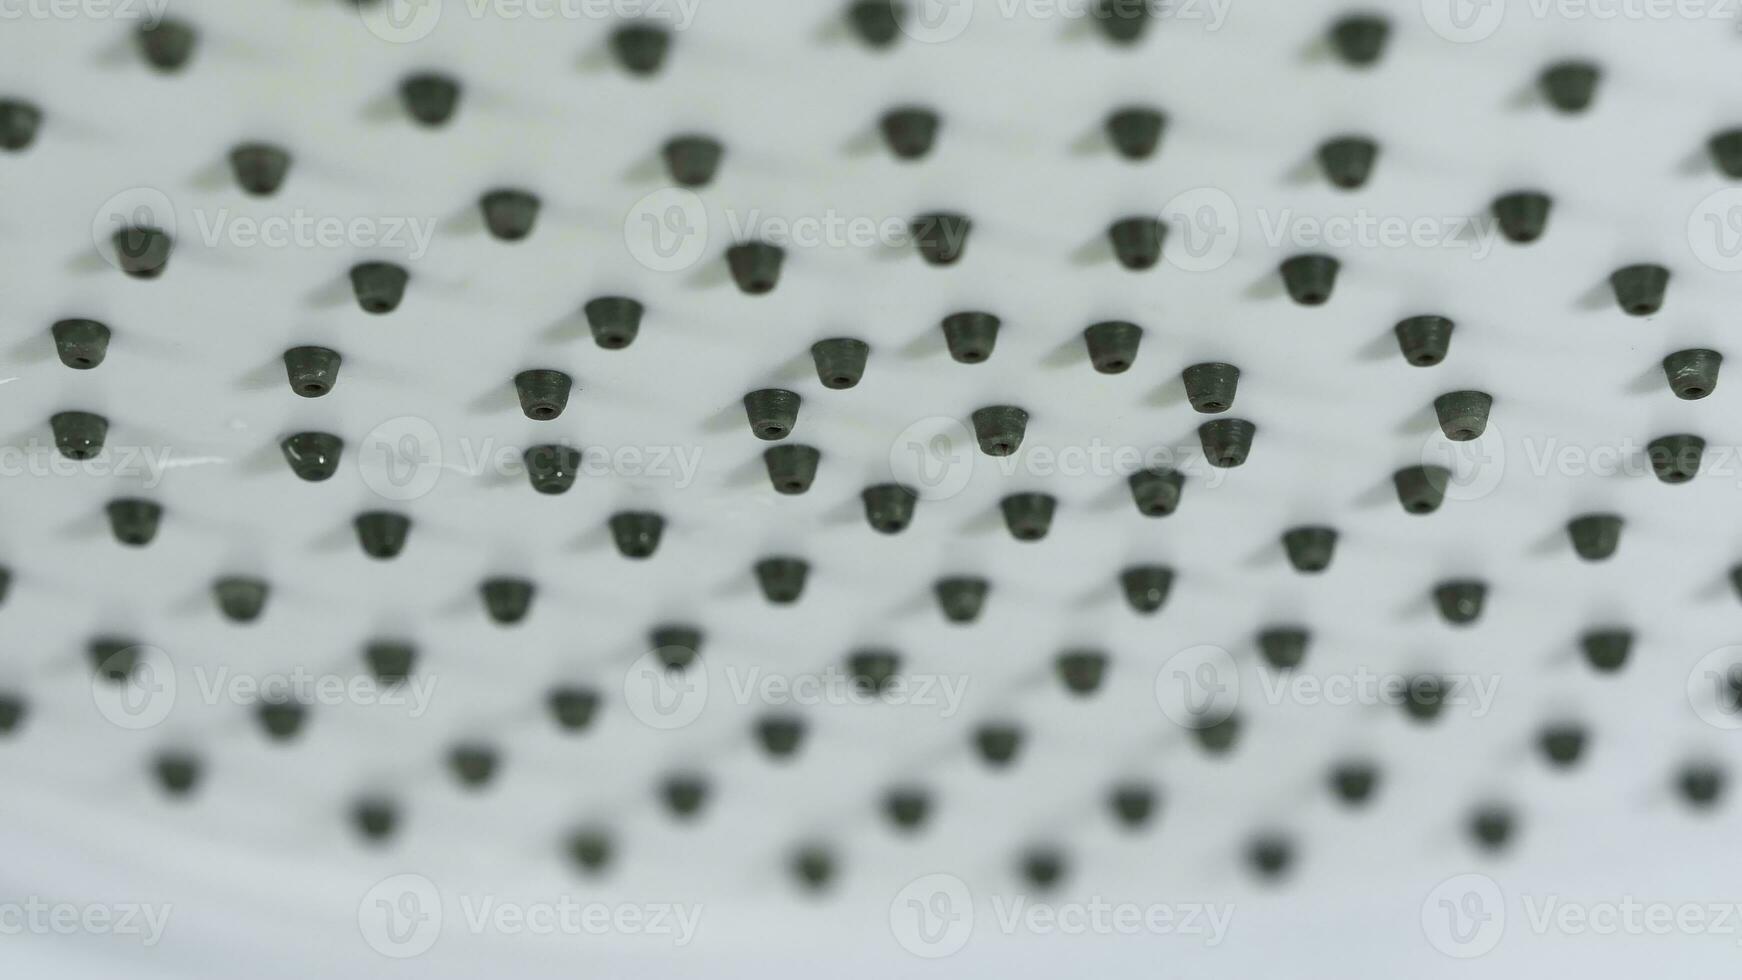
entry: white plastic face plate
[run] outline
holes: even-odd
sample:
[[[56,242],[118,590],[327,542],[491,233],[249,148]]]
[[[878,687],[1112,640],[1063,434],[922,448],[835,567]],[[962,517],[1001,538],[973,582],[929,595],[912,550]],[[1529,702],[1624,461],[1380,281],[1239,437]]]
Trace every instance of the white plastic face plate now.
[[[33,140],[0,156],[0,398],[6,421],[0,489],[0,689],[25,711],[0,746],[0,962],[9,976],[870,976],[1518,976],[1717,972],[1742,938],[1727,779],[1741,722],[1726,692],[1742,620],[1728,571],[1742,556],[1742,396],[1732,381],[1693,401],[1672,394],[1661,360],[1689,348],[1730,353],[1742,196],[1706,143],[1742,119],[1727,79],[1742,53],[1733,3],[1604,2],[1174,0],[1132,44],[1110,41],[1084,2],[926,0],[882,49],[859,38],[841,6],[804,0],[434,0],[211,2],[0,0],[0,95],[40,109]],[[706,186],[676,188],[659,148],[682,133],[712,136],[726,152]],[[964,256],[943,267],[918,255],[908,221],[939,210],[972,218]],[[155,279],[124,275],[110,235],[142,223],[172,232],[170,261]],[[250,140],[283,146],[291,167],[274,194],[244,194],[227,158]],[[581,447],[584,468],[566,494],[535,493],[520,454],[548,442]],[[1166,114],[1159,150],[1139,161],[1116,153],[1103,120],[1132,104]],[[752,238],[785,245],[777,287],[749,296],[727,268],[727,247]],[[458,80],[459,106],[440,126],[413,122],[398,87],[418,71]],[[599,296],[635,297],[646,310],[632,345],[599,347],[582,308]],[[282,353],[303,344],[341,352],[338,382],[319,399],[291,392]],[[566,371],[575,387],[559,419],[524,416],[513,379],[531,367]],[[478,198],[501,187],[538,195],[531,235],[504,242],[486,228]],[[50,417],[69,410],[108,418],[105,454],[77,464],[56,452]],[[841,391],[821,385],[809,347],[838,336],[870,345],[862,382]],[[64,367],[49,327],[72,317],[103,322],[113,338],[99,367]],[[876,121],[911,104],[942,118],[929,154],[897,160]],[[1106,228],[1133,215],[1167,222],[1161,263],[1124,269]],[[741,398],[766,387],[799,395],[797,427],[781,442],[754,437]],[[393,312],[361,310],[348,271],[361,262],[398,263],[411,277]],[[1407,364],[1392,326],[1429,313],[1457,323],[1442,364]],[[333,433],[344,446],[329,480],[298,480],[278,443],[297,432]],[[1332,187],[1314,153],[1345,134],[1380,147],[1363,187]],[[868,527],[860,491],[894,480],[919,491],[912,525],[892,535]],[[1508,242],[1489,202],[1531,189],[1553,199],[1540,241]],[[1337,18],[1366,11],[1390,25],[1376,64],[1354,67],[1328,38]],[[953,359],[939,321],[977,309],[1003,321],[984,364]],[[1241,369],[1231,411],[1195,413],[1180,373],[1208,361]],[[1017,455],[981,455],[968,420],[989,404],[1028,410]],[[1680,432],[1706,440],[1699,476],[1679,487],[1656,478],[1647,445]],[[610,38],[643,13],[671,42],[656,72],[628,72]],[[133,32],[164,15],[197,31],[180,69],[151,68]],[[1341,263],[1327,303],[1294,303],[1277,267],[1303,253]],[[1092,367],[1083,328],[1120,319],[1143,329],[1128,371]],[[1629,316],[1608,277],[1638,263],[1670,271],[1661,311]],[[1197,427],[1215,417],[1257,426],[1244,466],[1207,466]],[[1537,79],[1569,59],[1601,69],[1587,110],[1555,109]],[[808,493],[775,493],[761,454],[785,443],[821,450]],[[1434,399],[1471,389],[1493,396],[1482,437],[1448,441]],[[1185,474],[1177,512],[1139,514],[1126,479],[1147,464]],[[389,561],[365,556],[351,520],[372,510],[410,517],[409,542]],[[1437,512],[1405,513],[1392,474],[1425,463],[1453,471]],[[667,524],[653,557],[624,558],[606,525],[621,511],[658,512]],[[478,585],[495,576],[536,583],[531,613],[511,627],[486,617]],[[271,583],[260,618],[232,623],[213,602],[212,581],[231,574]],[[155,502],[162,522],[148,546],[119,544],[104,510],[117,497]],[[1015,540],[999,502],[1016,493],[1051,494],[1057,511],[1042,541]],[[1576,556],[1566,524],[1589,513],[1623,518],[1621,546],[1605,561]],[[277,742],[259,724],[257,698],[288,684],[309,707],[300,733]],[[947,622],[931,588],[946,575],[991,583],[976,623]],[[1174,569],[1166,605],[1146,616],[1126,602],[1119,573],[1140,564]],[[680,674],[658,667],[649,631],[668,623],[701,630],[701,658]],[[801,599],[770,603],[751,569],[779,554],[810,563]],[[1300,525],[1338,530],[1330,568],[1297,572],[1281,538]],[[597,715],[582,733],[555,725],[545,699],[564,684],[597,692]],[[896,651],[899,675],[880,700],[849,683],[850,655]],[[1257,634],[1284,625],[1311,632],[1306,658],[1290,672],[1265,662]],[[387,638],[416,645],[410,680],[382,687],[363,650]],[[1487,584],[1480,618],[1452,626],[1432,598],[1448,580]],[[676,820],[659,793],[672,773],[700,774],[711,791],[699,815]],[[131,680],[94,677],[89,645],[104,637],[141,645]],[[929,820],[903,833],[884,814],[885,793],[908,784],[930,792]],[[1106,654],[1098,691],[1069,693],[1054,660],[1074,649]],[[1205,752],[1188,712],[1207,705],[1240,719],[1232,751]],[[1598,628],[1633,631],[1624,667],[1594,670],[1579,637]],[[1426,723],[1395,702],[1398,683],[1444,677],[1447,703]],[[982,759],[974,733],[989,722],[1020,725],[1023,746],[1002,770]],[[462,787],[447,760],[458,745],[490,746],[499,765],[485,786]],[[800,751],[771,760],[754,730],[770,714],[805,720]],[[1340,801],[1328,774],[1356,759],[1380,777],[1365,806]],[[1126,782],[1156,793],[1147,825],[1122,827],[1107,798]],[[1575,764],[1552,766],[1539,741],[1557,723],[1587,734]],[[352,811],[361,799],[392,802],[393,833],[366,841]],[[605,834],[610,860],[590,873],[569,855],[576,830]],[[1484,805],[1511,814],[1506,844],[1485,849],[1470,824]],[[831,859],[827,887],[809,890],[793,867],[807,846]],[[198,765],[190,792],[169,793],[158,770],[166,753]],[[1680,786],[1688,766],[1719,778],[1716,801],[1696,806]],[[1285,873],[1262,875],[1251,850],[1286,841]],[[1036,850],[1063,859],[1050,889],[1024,872]]]

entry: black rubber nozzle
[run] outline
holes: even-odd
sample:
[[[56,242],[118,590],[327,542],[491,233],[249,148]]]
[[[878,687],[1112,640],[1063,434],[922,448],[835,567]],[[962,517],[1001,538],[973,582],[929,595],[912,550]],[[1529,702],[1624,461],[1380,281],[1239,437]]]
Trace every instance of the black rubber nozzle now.
[[[411,643],[394,640],[379,640],[368,643],[364,653],[364,659],[376,679],[384,684],[397,684],[407,679],[414,669],[417,658],[417,650]]]
[[[1446,683],[1444,679],[1431,675],[1422,675],[1407,679],[1401,691],[1401,703],[1407,717],[1412,721],[1423,724],[1430,723],[1436,719],[1443,709],[1446,693]]]
[[[1381,58],[1390,34],[1390,25],[1388,20],[1379,15],[1362,13],[1345,16],[1337,20],[1330,29],[1330,41],[1338,56],[1346,63],[1353,66],[1371,66]]]
[[[1536,241],[1544,234],[1552,207],[1552,199],[1546,194],[1536,191],[1518,191],[1498,197],[1492,203],[1491,208],[1502,234],[1511,242],[1517,244],[1528,244]]]
[[[138,26],[135,36],[141,52],[148,63],[157,70],[171,72],[181,70],[191,58],[197,43],[198,31],[189,23],[177,19],[165,18],[154,22],[148,20]]]
[[[879,120],[879,128],[885,142],[896,157],[902,160],[916,160],[927,156],[932,150],[940,124],[940,117],[931,109],[914,106],[904,106],[887,111]]]
[[[344,444],[341,438],[330,433],[314,432],[300,432],[287,437],[281,441],[281,450],[293,473],[301,479],[310,482],[320,482],[329,478],[336,472]]]
[[[1413,366],[1430,367],[1439,364],[1447,356],[1455,324],[1448,318],[1436,315],[1422,315],[1408,318],[1399,322],[1394,329],[1404,359]]]
[[[51,329],[58,357],[65,366],[77,370],[88,370],[100,365],[105,358],[110,336],[110,329],[99,321],[81,318],[58,320]]]
[[[597,691],[587,687],[562,686],[553,689],[547,694],[546,705],[558,727],[567,732],[583,732],[591,726],[601,699]]]
[[[803,494],[809,490],[815,478],[821,455],[819,450],[811,446],[796,444],[783,444],[768,448],[763,455],[769,478],[775,490],[781,494],[790,495]]]
[[[133,639],[107,636],[92,639],[87,648],[87,654],[91,662],[93,671],[96,675],[112,683],[122,683],[132,678],[139,661],[140,645]]]
[[[917,497],[916,492],[904,485],[893,483],[872,485],[864,489],[861,494],[867,521],[873,530],[883,534],[896,534],[906,529],[913,518]]]
[[[1292,841],[1285,837],[1274,835],[1266,835],[1257,838],[1248,845],[1246,856],[1253,869],[1261,877],[1268,880],[1279,879],[1286,875],[1293,864],[1294,848]]]
[[[802,595],[808,577],[809,565],[804,559],[785,556],[775,556],[758,560],[753,569],[761,592],[771,604],[789,604],[797,601]]]
[[[864,341],[851,338],[833,338],[819,341],[812,346],[811,353],[819,380],[825,387],[838,390],[853,388],[859,383],[865,370],[870,348]]]
[[[1104,679],[1108,662],[1107,654],[1098,650],[1072,650],[1060,654],[1055,661],[1055,668],[1061,682],[1069,692],[1078,695],[1089,695],[1099,690]]]
[[[566,408],[572,389],[572,378],[564,372],[553,369],[529,369],[516,374],[514,381],[520,405],[524,414],[527,418],[539,421],[546,421],[558,418]]]
[[[352,823],[360,834],[369,842],[381,842],[390,839],[397,829],[399,813],[397,806],[389,800],[370,798],[357,801],[353,806],[351,812]]]
[[[214,581],[212,588],[214,599],[221,613],[229,620],[236,623],[252,623],[262,614],[270,592],[269,584],[263,579],[245,576],[228,576]]]
[[[1100,0],[1092,15],[1094,21],[1108,40],[1121,45],[1133,44],[1140,38],[1147,25],[1152,12],[1150,0]]]
[[[1438,509],[1443,502],[1445,491],[1452,479],[1452,472],[1445,467],[1433,465],[1418,465],[1396,471],[1393,476],[1394,485],[1401,505],[1407,513],[1419,515],[1431,514]]]
[[[660,787],[660,795],[670,813],[678,819],[692,818],[699,814],[707,802],[710,788],[706,778],[696,774],[683,773],[672,775],[663,780]]]
[[[1004,496],[1000,502],[1000,508],[1008,530],[1015,539],[1021,541],[1040,541],[1048,535],[1057,504],[1056,498],[1046,493],[1025,492]]]
[[[411,527],[411,520],[404,515],[385,511],[369,511],[357,515],[353,522],[360,546],[366,555],[372,558],[383,560],[396,558],[405,546]]]
[[[704,135],[691,134],[674,137],[663,145],[661,153],[672,180],[678,185],[693,188],[706,186],[714,180],[724,154],[724,147],[719,141]]]
[[[1585,659],[1595,669],[1604,673],[1614,672],[1624,666],[1629,657],[1633,641],[1633,632],[1623,629],[1604,629],[1587,632],[1581,637],[1580,642]]]
[[[1638,264],[1621,268],[1611,275],[1610,282],[1619,305],[1623,312],[1633,316],[1648,316],[1657,313],[1663,305],[1670,277],[1669,270],[1658,264]]]
[[[237,183],[246,193],[256,196],[267,196],[277,193],[287,175],[291,162],[291,155],[281,147],[270,143],[250,142],[238,145],[230,151],[229,161]]]
[[[671,45],[671,33],[662,27],[650,24],[636,23],[618,28],[611,36],[610,47],[619,64],[632,75],[642,77],[650,76],[661,70]]]
[[[1153,268],[1160,260],[1168,227],[1158,218],[1150,216],[1135,216],[1121,219],[1110,225],[1107,233],[1117,259],[1126,270],[1141,271]]]
[[[1198,430],[1203,450],[1209,463],[1220,468],[1230,468],[1242,465],[1246,462],[1256,430],[1254,424],[1243,419],[1219,418],[1203,423]]]
[[[530,447],[523,452],[523,460],[531,486],[538,493],[548,495],[562,494],[571,489],[578,475],[583,453],[576,447],[558,444],[545,444]]]
[[[1301,526],[1287,530],[1281,538],[1288,560],[1296,571],[1304,573],[1319,573],[1327,569],[1333,558],[1339,533],[1333,528],[1325,526]]]
[[[1347,190],[1359,189],[1368,182],[1375,163],[1379,149],[1378,144],[1364,137],[1346,136],[1329,140],[1320,146],[1317,153],[1318,161],[1328,180],[1336,187]]]
[[[1476,810],[1469,819],[1468,829],[1477,844],[1483,849],[1489,851],[1498,851],[1505,847],[1512,836],[1514,828],[1514,818],[1510,809],[1497,805],[1487,805]]]
[[[1435,399],[1434,408],[1442,431],[1449,440],[1462,442],[1477,439],[1485,432],[1492,405],[1492,397],[1482,391],[1464,390],[1444,394]]]
[[[1262,631],[1257,638],[1262,656],[1271,667],[1280,670],[1296,668],[1304,659],[1310,643],[1310,635],[1307,630],[1297,627],[1274,627]]]
[[[566,844],[567,855],[576,868],[586,874],[598,874],[608,867],[614,857],[614,848],[611,839],[604,831],[589,829],[572,833]]]
[[[487,615],[494,622],[501,625],[512,625],[522,622],[529,612],[537,590],[533,581],[516,577],[494,577],[481,582],[479,589]]]
[[[120,544],[135,547],[142,547],[151,543],[157,534],[164,509],[153,501],[136,498],[120,498],[111,501],[105,506],[113,535]]]
[[[1379,771],[1373,764],[1363,761],[1351,761],[1337,764],[1331,771],[1330,782],[1334,792],[1348,806],[1360,806],[1370,800],[1379,780]]]
[[[1714,390],[1723,358],[1717,351],[1706,349],[1689,349],[1670,354],[1663,360],[1663,366],[1671,391],[1679,398],[1686,400],[1696,400],[1704,398]]]
[[[644,307],[638,300],[620,296],[607,296],[593,299],[586,303],[584,311],[597,346],[608,349],[620,349],[628,346],[636,339],[644,312]]]
[[[1019,753],[1024,741],[1024,732],[1018,725],[1004,723],[990,723],[981,726],[975,730],[973,737],[974,744],[984,762],[994,769],[1004,768],[1010,764]]]
[[[1128,482],[1136,508],[1142,514],[1149,517],[1164,517],[1173,514],[1179,505],[1183,489],[1184,476],[1178,470],[1158,467],[1137,471],[1129,477]]]
[[[1703,809],[1715,804],[1723,791],[1725,783],[1724,773],[1715,766],[1707,763],[1695,763],[1685,766],[1677,776],[1676,785],[1684,800],[1694,807]]]
[[[172,797],[183,797],[193,792],[200,780],[202,773],[202,766],[199,758],[189,753],[178,751],[168,751],[157,756],[153,764],[153,771],[164,791]]]
[[[1543,71],[1539,79],[1539,85],[1545,97],[1554,108],[1564,113],[1577,113],[1585,111],[1592,103],[1601,75],[1601,69],[1593,63],[1579,61],[1567,61],[1551,65]]]
[[[307,398],[319,397],[330,391],[336,384],[342,358],[338,352],[325,347],[313,346],[301,346],[286,350],[283,355],[289,386],[294,393]]]
[[[751,432],[759,439],[771,441],[783,439],[795,429],[802,398],[795,392],[783,389],[769,388],[749,392],[742,398]]]
[[[268,737],[277,742],[289,741],[299,735],[306,721],[308,712],[306,705],[293,701],[266,700],[259,703],[257,709],[257,720]]]
[[[1031,849],[1022,856],[1021,867],[1023,878],[1034,888],[1041,891],[1046,891],[1057,885],[1067,871],[1067,861],[1062,853],[1049,847]]]
[[[103,416],[85,411],[67,411],[57,413],[50,418],[50,424],[57,448],[63,457],[74,461],[91,459],[100,454],[104,448],[109,421]]]
[[[1648,456],[1656,476],[1663,482],[1669,484],[1681,484],[1691,480],[1698,474],[1705,446],[1705,440],[1697,435],[1687,434],[1675,434],[1661,437],[1652,441],[1648,447]]]
[[[1195,411],[1205,414],[1217,414],[1232,408],[1237,393],[1240,370],[1235,365],[1219,362],[1208,362],[1189,366],[1183,370],[1182,375],[1188,399]]]
[[[950,266],[962,257],[972,226],[971,218],[955,212],[931,212],[915,217],[909,226],[915,246],[924,260],[934,266]]]
[[[466,788],[476,788],[484,786],[492,780],[498,768],[499,756],[495,748],[479,743],[463,743],[451,748],[447,761],[450,770],[456,779]]]
[[[1725,175],[1731,178],[1742,178],[1742,127],[1721,132],[1711,137],[1708,147],[1714,162]]]
[[[1147,616],[1158,611],[1166,604],[1175,576],[1173,569],[1158,565],[1140,565],[1126,568],[1120,573],[1120,585],[1127,602],[1134,611]]]
[[[1587,733],[1584,727],[1575,723],[1557,723],[1544,728],[1539,735],[1538,745],[1551,764],[1557,768],[1568,768],[1579,762],[1587,742]]]
[[[1232,750],[1236,745],[1242,730],[1242,723],[1239,715],[1230,714],[1225,717],[1193,729],[1194,735],[1200,747],[1207,753],[1213,756],[1224,755]]]
[[[1138,161],[1147,159],[1153,155],[1163,135],[1168,120],[1164,113],[1148,107],[1133,106],[1119,109],[1110,114],[1105,121],[1106,134],[1118,154],[1127,160]]]
[[[119,266],[124,273],[132,277],[142,279],[155,279],[166,269],[174,243],[169,233],[157,227],[145,226],[127,226],[115,232],[112,238]]]
[[[407,77],[400,83],[400,95],[406,111],[419,124],[429,127],[441,126],[448,122],[456,110],[461,93],[461,86],[457,80],[449,76],[436,73],[418,73]]]
[[[1304,306],[1319,306],[1327,302],[1333,293],[1341,263],[1332,257],[1318,254],[1308,254],[1291,257],[1281,264],[1280,271],[1286,290],[1295,302]]]
[[[1576,518],[1569,522],[1567,529],[1576,553],[1585,561],[1599,561],[1609,559],[1617,549],[1624,521],[1616,514],[1588,514]]]
[[[795,715],[773,714],[759,719],[755,727],[757,738],[767,755],[776,759],[790,758],[800,750],[808,727],[803,719]]]
[[[532,232],[542,203],[537,195],[523,189],[501,188],[489,191],[480,197],[480,207],[488,230],[493,237],[501,241],[514,242],[525,239]]]
[[[1001,323],[997,316],[983,312],[958,312],[943,318],[942,328],[949,351],[953,359],[960,363],[971,364],[980,363],[990,358],[994,350]]]
[[[986,578],[971,576],[952,576],[939,579],[934,583],[933,590],[941,611],[948,622],[959,624],[967,624],[975,622],[983,612],[985,601],[990,589],[990,583]]]
[[[397,309],[403,298],[409,278],[408,272],[397,264],[382,262],[365,262],[353,266],[349,273],[356,299],[364,312],[379,315],[389,313]]]
[[[865,694],[883,694],[899,673],[901,662],[900,655],[892,650],[864,650],[853,653],[848,659],[847,670],[855,685]]]
[[[0,150],[16,152],[27,148],[34,142],[41,123],[42,113],[36,105],[16,99],[0,99]]]
[[[746,295],[763,295],[772,291],[777,285],[785,255],[783,248],[763,242],[748,242],[735,245],[728,249],[726,255],[731,276],[740,290]]]
[[[685,670],[698,659],[703,643],[703,634],[699,628],[681,624],[663,624],[651,629],[649,636],[649,645],[665,668],[672,671]]]
[[[1006,405],[982,407],[972,413],[972,421],[978,443],[982,452],[989,456],[998,457],[1009,456],[1019,449],[1024,438],[1029,417],[1027,411],[1019,407]]]
[[[897,787],[886,793],[883,802],[883,810],[889,821],[899,830],[912,831],[923,827],[930,813],[931,799],[930,793],[920,787]]]
[[[1084,337],[1092,365],[1097,372],[1104,374],[1120,374],[1129,369],[1135,361],[1143,334],[1142,328],[1133,323],[1122,321],[1105,321],[1090,326],[1084,330]]]
[[[1488,590],[1486,583],[1478,580],[1454,580],[1444,582],[1435,587],[1433,594],[1434,603],[1441,616],[1448,624],[1461,626],[1475,623],[1482,615]]]
[[[651,557],[657,549],[662,537],[665,524],[664,518],[659,513],[639,511],[626,511],[616,513],[609,518],[608,525],[614,544],[623,557],[634,559],[643,559]]]
[[[837,872],[835,855],[829,850],[819,846],[807,846],[797,851],[791,858],[790,869],[801,885],[812,891],[819,891],[828,887],[833,880]]]
[[[854,32],[863,42],[874,48],[886,48],[898,38],[901,20],[906,12],[904,6],[896,0],[859,0],[848,8],[848,21]]]
[[[1155,808],[1157,794],[1151,786],[1141,783],[1123,783],[1114,787],[1108,798],[1109,805],[1119,822],[1128,828],[1136,829],[1146,825],[1150,820]]]

